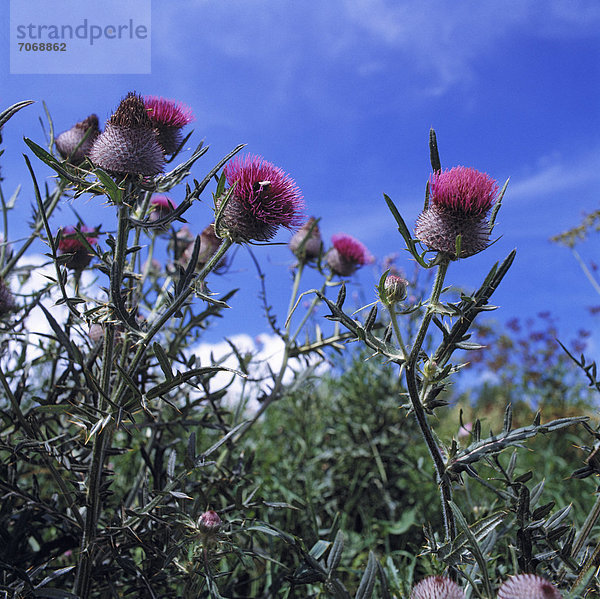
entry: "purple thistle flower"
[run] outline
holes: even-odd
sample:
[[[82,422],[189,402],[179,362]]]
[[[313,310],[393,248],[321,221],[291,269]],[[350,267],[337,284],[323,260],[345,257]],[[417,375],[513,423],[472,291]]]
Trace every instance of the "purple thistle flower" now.
[[[226,233],[235,241],[242,242],[253,240],[266,241],[274,237],[279,227],[293,228],[301,223],[299,211],[303,208],[302,194],[292,178],[281,169],[266,161],[262,157],[249,155],[244,158],[236,158],[228,163],[223,170],[229,187],[235,184],[235,188],[224,210],[222,217],[222,225]],[[222,200],[217,198],[217,208]]]
[[[146,176],[154,176],[164,171],[164,158],[163,151],[158,141],[156,132],[148,115],[142,98],[134,93],[129,93],[119,106],[107,123],[105,131],[97,137],[88,155],[93,163],[107,171],[117,174],[130,174]]]
[[[182,137],[181,132],[181,128],[193,121],[194,117],[191,109],[183,103],[156,96],[146,96],[144,99],[145,106],[150,119],[157,132],[159,143],[166,154],[171,154],[175,152],[181,143]]]
[[[503,583],[498,592],[498,599],[561,599],[562,595],[555,586],[545,579],[539,576],[531,574],[522,574],[513,576]]]
[[[151,198],[150,205],[151,210],[149,220],[153,222],[166,217],[176,208],[176,204],[168,197],[164,195],[156,195]]]
[[[417,239],[432,250],[445,253],[452,259],[474,255],[488,246],[490,233],[487,215],[494,203],[498,193],[498,186],[495,180],[475,169],[459,166],[449,170],[434,172],[429,179],[430,194],[428,206],[417,219],[415,231]],[[460,234],[461,240],[460,256],[456,256],[456,239]]]
[[[308,261],[317,259],[321,253],[323,244],[319,227],[314,217],[310,217],[308,220],[291,238],[288,245],[291,251],[302,261]]]
[[[84,236],[89,245],[93,245],[97,243],[97,239],[96,230],[90,228],[84,225],[76,227],[63,227],[61,238],[58,245],[59,254],[71,254],[64,263],[67,268],[78,271],[82,270],[90,263],[92,256],[89,252],[86,246],[79,237],[78,233]]]
[[[89,152],[96,138],[100,134],[97,115],[93,114],[82,121],[77,123],[70,129],[61,133],[55,140],[55,144],[58,151],[63,158],[69,160],[72,164],[77,165],[81,163]]]
[[[327,253],[327,263],[334,274],[345,277],[352,275],[359,267],[375,261],[363,244],[351,236],[344,234],[337,234],[332,236],[333,247]]]
[[[453,581],[448,578],[440,576],[431,576],[420,581],[413,589],[409,599],[464,599],[465,596],[461,588]]]

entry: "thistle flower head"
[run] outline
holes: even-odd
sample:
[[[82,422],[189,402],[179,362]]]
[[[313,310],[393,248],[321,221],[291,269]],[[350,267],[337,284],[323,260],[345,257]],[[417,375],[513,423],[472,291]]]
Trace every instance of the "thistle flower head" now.
[[[55,144],[58,151],[64,159],[68,159],[71,163],[76,165],[81,163],[89,152],[96,138],[100,134],[97,115],[93,114],[82,121],[77,123],[68,130],[61,133],[55,140]]]
[[[349,235],[343,234],[337,234],[332,237],[333,247],[327,252],[327,263],[334,274],[341,276],[350,276],[360,267],[374,261],[374,259],[363,244]]]
[[[222,521],[218,514],[213,510],[208,510],[201,515],[198,521],[198,527],[202,533],[209,536],[213,536],[217,534],[220,529],[222,525]]]
[[[274,237],[279,227],[293,228],[301,223],[300,211],[303,207],[302,195],[292,178],[281,169],[266,161],[262,157],[249,155],[244,158],[235,158],[226,165],[224,169],[227,185],[235,187],[222,215],[222,225],[227,234],[236,241],[243,242],[252,240],[267,241]],[[217,206],[223,201],[218,197]]]
[[[9,312],[14,309],[15,305],[14,298],[10,290],[7,286],[2,278],[0,278],[0,318]]]
[[[390,273],[386,278],[384,285],[385,298],[382,298],[387,304],[392,305],[405,299],[407,295],[407,291],[408,281],[402,277],[398,275]]]
[[[193,121],[194,117],[191,109],[183,103],[156,96],[145,96],[144,103],[149,117],[158,134],[158,141],[166,154],[171,154],[175,152],[182,141],[181,128]]]
[[[98,136],[89,152],[89,156],[93,163],[107,171],[117,174],[130,174],[146,176],[154,176],[164,171],[164,158],[163,151],[158,141],[156,132],[148,115],[142,98],[136,94],[130,92],[122,101],[115,112],[108,121],[104,132]]]
[[[444,253],[453,259],[474,255],[488,246],[490,233],[487,215],[496,200],[498,189],[497,183],[486,174],[470,168],[460,166],[446,171],[440,171],[432,174],[429,181],[430,189],[429,205],[418,217],[415,230],[416,237],[425,245],[433,250]],[[457,239],[460,235],[460,254],[457,256]]]
[[[151,210],[149,218],[150,221],[155,221],[167,217],[176,208],[176,204],[168,197],[164,195],[154,195],[150,202],[150,208]]]
[[[555,586],[545,579],[539,576],[531,574],[522,574],[513,576],[503,583],[498,592],[498,599],[561,599],[562,595]]]
[[[92,256],[89,252],[87,247],[82,241],[79,235],[83,235],[89,244],[93,245],[97,243],[97,235],[95,230],[83,225],[76,227],[63,227],[61,238],[58,245],[59,254],[71,254],[64,263],[67,268],[78,271],[82,270],[88,265],[91,260]]]
[[[420,581],[413,589],[409,599],[464,599],[464,594],[461,588],[453,581],[445,577],[439,576],[431,576]]]
[[[310,217],[302,226],[291,238],[288,245],[291,251],[302,261],[308,261],[317,259],[321,253],[322,247],[322,240],[320,230],[314,217]]]

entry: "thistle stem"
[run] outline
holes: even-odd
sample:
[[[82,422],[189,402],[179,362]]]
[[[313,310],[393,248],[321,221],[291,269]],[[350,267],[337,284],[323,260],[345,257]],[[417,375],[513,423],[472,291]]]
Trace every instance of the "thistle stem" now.
[[[423,342],[439,301],[450,260],[446,257],[441,257],[429,302],[406,364],[406,381],[410,399],[416,419],[432,459],[435,468],[440,489],[446,541],[452,541],[456,535],[456,526],[454,516],[450,506],[452,495],[451,483],[445,472],[445,465],[422,404],[418,388],[418,360]]]

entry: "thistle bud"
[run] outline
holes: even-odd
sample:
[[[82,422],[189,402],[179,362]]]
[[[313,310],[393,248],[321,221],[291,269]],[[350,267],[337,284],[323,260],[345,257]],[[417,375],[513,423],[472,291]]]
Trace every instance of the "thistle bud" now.
[[[81,163],[89,152],[94,142],[100,133],[98,125],[98,115],[92,114],[82,121],[77,123],[70,129],[60,134],[55,140],[55,144],[58,151],[63,158],[69,160],[72,164],[77,165]]]
[[[381,299],[387,304],[390,305],[403,301],[407,295],[407,291],[408,281],[400,276],[393,274],[388,274],[385,281],[384,286],[385,297]]]
[[[10,290],[7,286],[2,278],[0,278],[0,319],[15,308],[14,298]]]
[[[420,581],[413,589],[409,599],[464,599],[465,595],[461,588],[453,581],[448,578],[440,576],[431,576]]]
[[[320,231],[317,223],[315,217],[311,217],[291,238],[288,245],[290,249],[297,257],[300,261],[309,261],[317,259],[321,253],[323,244]]]
[[[219,531],[222,525],[222,521],[218,514],[213,510],[208,510],[201,515],[198,521],[198,527],[201,533],[207,536],[215,536]]]

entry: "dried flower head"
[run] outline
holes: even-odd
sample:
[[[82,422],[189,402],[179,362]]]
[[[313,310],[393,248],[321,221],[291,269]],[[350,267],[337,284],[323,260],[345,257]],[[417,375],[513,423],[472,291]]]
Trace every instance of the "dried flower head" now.
[[[10,290],[1,277],[0,280],[0,319],[9,312],[15,308],[15,303],[14,298]]]
[[[82,121],[77,123],[68,130],[60,134],[55,140],[55,144],[58,151],[64,159],[68,159],[71,163],[76,165],[81,163],[89,152],[94,142],[100,133],[98,123],[98,115],[92,114]]]
[[[461,588],[453,581],[448,578],[440,576],[433,576],[424,579],[414,586],[409,599],[464,599],[465,596]]]
[[[226,234],[236,241],[241,242],[253,240],[266,241],[274,237],[279,227],[292,228],[299,225],[301,217],[299,212],[303,207],[302,196],[293,179],[282,170],[258,156],[249,155],[244,158],[236,158],[228,163],[224,169],[227,185],[235,187],[222,215],[222,226]],[[221,198],[217,198],[217,208],[221,202]]]
[[[175,152],[181,143],[182,139],[181,129],[186,125],[193,121],[194,117],[191,109],[183,103],[155,96],[146,96],[144,99],[145,106],[150,119],[157,132],[159,143],[166,154],[171,154]]]
[[[90,263],[92,256],[80,236],[83,235],[89,244],[93,245],[97,243],[97,238],[96,231],[84,225],[76,227],[67,227],[63,228],[61,238],[58,245],[59,254],[68,254],[71,256],[63,263],[67,268],[78,271],[82,270]]]
[[[150,202],[150,207],[151,211],[148,219],[152,222],[162,219],[170,215],[176,207],[176,204],[168,197],[164,195],[154,195]]]
[[[337,234],[332,237],[333,246],[327,253],[327,263],[334,274],[341,276],[351,276],[359,267],[373,262],[373,258],[363,244],[351,236],[344,234]]]
[[[302,261],[309,261],[317,259],[321,253],[323,244],[319,227],[315,218],[311,216],[308,220],[291,238],[288,245],[291,251]]]
[[[531,574],[522,574],[513,576],[503,583],[498,592],[498,599],[561,599],[562,595],[555,586],[543,578],[539,576]]]
[[[398,275],[390,273],[386,278],[384,285],[385,296],[384,300],[386,304],[392,305],[405,299],[407,295],[407,291],[408,281],[402,277]]]
[[[198,527],[201,533],[210,536],[216,535],[219,531],[222,525],[222,521],[218,514],[213,510],[208,510],[201,515],[198,521]]]
[[[497,182],[484,173],[471,168],[459,166],[445,171],[439,171],[432,174],[429,180],[430,191],[429,204],[417,219],[415,232],[418,239],[429,248],[446,254],[453,259],[471,256],[485,249],[489,244],[490,231],[487,216],[496,199],[498,192]],[[457,236],[461,236],[460,255],[456,255]]]
[[[164,171],[164,157],[162,149],[158,142],[156,131],[148,115],[142,98],[134,93],[129,93],[119,106],[107,123],[105,131],[97,137],[89,153],[90,158],[94,164],[112,173],[121,174],[130,174],[146,176],[154,176]]]

